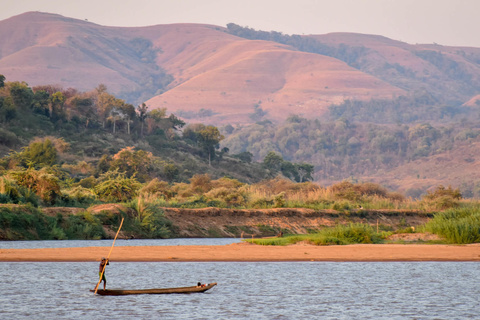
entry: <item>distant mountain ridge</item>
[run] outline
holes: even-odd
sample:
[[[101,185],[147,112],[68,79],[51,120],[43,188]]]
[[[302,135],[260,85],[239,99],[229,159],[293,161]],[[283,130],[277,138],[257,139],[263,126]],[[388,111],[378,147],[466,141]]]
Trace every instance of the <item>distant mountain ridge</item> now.
[[[366,48],[351,62],[347,63],[334,56],[302,51],[290,45],[268,40],[252,40],[232,34],[231,30],[219,26],[195,24],[177,24],[127,28],[101,26],[90,22],[68,18],[56,14],[30,12],[0,21],[0,73],[5,75],[8,81],[25,81],[30,85],[57,84],[82,90],[90,90],[102,83],[113,93],[137,105],[145,100],[151,109],[164,107],[191,122],[198,121],[215,124],[247,124],[266,118],[276,121],[282,121],[292,114],[321,119],[328,111],[328,106],[349,100],[389,99],[421,90],[430,91],[446,103],[464,103],[480,92],[480,48],[460,48],[435,45],[412,45],[379,36],[341,33],[324,35],[296,36],[303,41],[307,38],[339,51],[354,47]]]

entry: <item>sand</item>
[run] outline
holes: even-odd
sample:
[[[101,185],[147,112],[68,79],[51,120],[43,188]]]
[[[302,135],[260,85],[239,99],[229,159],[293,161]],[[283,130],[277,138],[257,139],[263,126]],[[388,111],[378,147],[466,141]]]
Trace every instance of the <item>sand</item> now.
[[[114,247],[110,257],[110,261],[128,262],[152,261],[161,262],[179,262],[194,261],[201,262],[224,261],[236,262],[243,261],[377,261],[480,261],[480,244],[458,245],[391,244],[363,244],[339,246],[316,246],[304,244],[285,246],[262,246],[243,243],[221,246],[154,246],[132,247]],[[81,248],[18,249],[0,249],[0,262],[51,262],[98,261],[109,254],[111,247],[85,247]]]

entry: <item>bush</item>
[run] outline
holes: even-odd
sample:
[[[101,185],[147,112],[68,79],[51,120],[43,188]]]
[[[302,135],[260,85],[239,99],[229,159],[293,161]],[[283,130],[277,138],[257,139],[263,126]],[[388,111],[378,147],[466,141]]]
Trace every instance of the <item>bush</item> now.
[[[141,185],[135,178],[126,178],[124,174],[121,174],[115,171],[116,172],[108,172],[102,175],[99,179],[101,181],[95,188],[95,192],[101,200],[108,202],[121,202],[128,201],[132,199],[137,195],[137,191],[140,189]]]
[[[69,215],[64,221],[62,226],[66,235],[68,239],[93,239],[98,240],[106,237],[102,226],[99,219],[87,212],[83,212],[75,215]]]
[[[54,175],[48,172],[46,167],[40,170],[36,170],[32,168],[26,170],[16,171],[12,171],[10,175],[11,175],[17,184],[24,187],[29,189],[37,194],[45,204],[50,205],[54,205],[58,196],[60,195],[60,190],[59,179]]]
[[[450,186],[446,188],[440,184],[434,191],[428,191],[426,195],[423,197],[422,202],[423,205],[429,208],[431,208],[443,210],[451,208],[459,207],[459,201],[462,197],[461,193],[460,193],[459,189],[454,189]]]

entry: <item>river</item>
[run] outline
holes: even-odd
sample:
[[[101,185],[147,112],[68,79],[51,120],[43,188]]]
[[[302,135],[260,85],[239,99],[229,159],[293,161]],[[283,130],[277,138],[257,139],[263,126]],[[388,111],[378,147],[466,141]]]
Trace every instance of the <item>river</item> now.
[[[188,262],[112,262],[106,269],[108,288],[136,289],[187,286],[194,285],[199,281],[204,283],[217,282],[217,286],[205,293],[185,295],[146,295],[113,297],[93,295],[89,290],[94,288],[98,277],[98,262],[70,263],[36,262],[32,263],[12,262],[2,262],[0,268],[0,319],[340,319],[478,319],[480,288],[477,283],[480,276],[480,264],[476,262],[233,262],[192,263]]]

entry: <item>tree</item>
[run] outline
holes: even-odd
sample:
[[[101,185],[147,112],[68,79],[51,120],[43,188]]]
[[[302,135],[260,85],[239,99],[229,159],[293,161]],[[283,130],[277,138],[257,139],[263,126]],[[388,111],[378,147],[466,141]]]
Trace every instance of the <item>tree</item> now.
[[[200,131],[205,129],[207,127],[203,124],[199,123],[193,123],[195,124],[191,124],[187,125],[183,131],[183,138],[188,141],[191,141],[194,145],[198,145],[199,141],[199,133]]]
[[[71,107],[71,112],[70,117],[77,117],[80,121],[85,122],[85,129],[87,129],[91,121],[95,121],[97,118],[96,111],[94,107],[94,103],[93,99],[87,96],[83,95],[76,95],[70,99],[69,103]]]
[[[149,152],[142,150],[134,150],[134,147],[126,147],[121,150],[113,156],[113,160],[111,164],[110,170],[117,170],[124,173],[129,177],[136,176],[141,183],[147,180],[149,176],[149,173],[152,169],[153,155]]]
[[[244,162],[249,163],[251,163],[253,159],[253,154],[247,151],[246,152],[242,152],[238,154],[233,155],[234,158],[237,158]]]
[[[65,117],[64,110],[64,104],[66,99],[62,92],[58,91],[51,95],[50,100],[50,117],[55,121],[66,118]]]
[[[268,169],[273,173],[279,172],[281,169],[282,164],[284,161],[283,162],[283,157],[279,155],[273,151],[270,151],[265,157],[263,161],[263,163],[264,167]]]
[[[107,119],[110,115],[110,113],[112,109],[116,104],[116,98],[112,95],[103,90],[103,88],[97,88],[97,92],[98,92],[96,101],[97,107],[98,112],[100,117],[100,121],[102,121],[102,125],[104,129],[105,127],[105,123]]]
[[[136,115],[135,108],[132,104],[124,103],[126,104],[122,104],[121,109],[124,115],[124,118],[127,123],[127,132],[130,136],[130,126],[131,122],[135,119]]]
[[[220,134],[220,132],[218,128],[214,126],[209,125],[203,129],[198,132],[199,143],[200,143],[204,150],[208,155],[209,165],[211,165],[211,159],[215,157],[215,149],[219,147],[219,142],[224,139],[224,136]]]
[[[298,173],[297,168],[294,164],[288,161],[283,161],[281,164],[281,171],[283,175],[293,181],[299,181],[299,177]]]
[[[18,108],[25,109],[32,107],[34,93],[33,93],[32,89],[28,87],[28,86],[25,82],[19,83],[21,82],[12,82],[14,83],[10,83],[10,94],[13,100],[14,105]]]
[[[0,120],[4,120],[2,121],[7,122],[10,120],[15,118],[17,113],[17,109],[13,103],[11,97],[0,97]]]
[[[110,111],[109,116],[107,119],[113,123],[113,132],[115,135],[116,131],[116,124],[119,120],[123,119],[124,115],[122,111],[119,107],[115,106],[113,106]]]
[[[152,134],[155,130],[159,128],[164,129],[164,121],[165,123],[167,109],[165,108],[160,108],[152,110],[148,114],[147,124],[148,126],[148,132]]]
[[[299,181],[297,182],[305,182],[309,180],[313,180],[314,166],[310,164],[306,163],[298,163],[300,164],[296,164],[297,171],[299,176]]]
[[[48,117],[50,116],[49,106],[50,100],[50,96],[48,92],[44,90],[38,90],[34,92],[33,101],[33,110],[38,113],[44,115]]]
[[[227,124],[224,128],[225,132],[228,134],[232,134],[235,129],[234,128],[231,124]]]
[[[173,163],[168,163],[164,165],[163,172],[167,181],[172,182],[177,178],[179,174],[179,170],[178,166]]]
[[[145,121],[148,115],[148,105],[147,107],[145,103],[142,103],[142,105],[137,107],[138,115],[141,125],[141,137],[143,137],[144,133],[144,127]]]
[[[173,130],[178,130],[185,126],[186,123],[182,120],[177,117],[174,114],[170,114],[170,115],[168,118],[171,124]]]
[[[5,79],[6,79],[4,75],[2,74],[0,74],[0,88],[3,88],[5,84]]]

